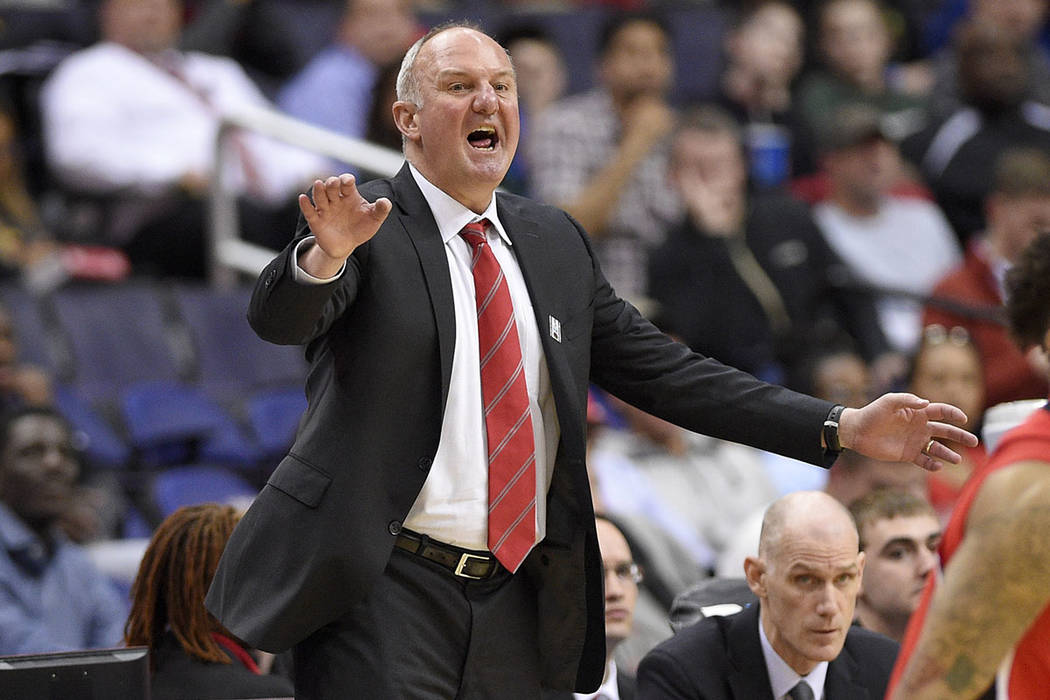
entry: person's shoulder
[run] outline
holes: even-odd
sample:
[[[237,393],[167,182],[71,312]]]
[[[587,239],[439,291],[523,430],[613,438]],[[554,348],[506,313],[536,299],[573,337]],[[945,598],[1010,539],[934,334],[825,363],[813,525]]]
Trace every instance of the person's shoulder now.
[[[862,660],[887,659],[892,662],[899,650],[899,644],[895,640],[873,631],[857,625],[852,625],[847,632],[845,647],[854,655]]]
[[[714,615],[702,618],[682,628],[673,636],[654,647],[653,652],[661,653],[681,661],[692,660],[701,663],[703,659],[724,656],[727,649],[727,632],[729,627],[738,621],[736,617],[740,612],[733,615]]]
[[[525,196],[507,192],[498,192],[497,197],[497,204],[501,211],[505,211],[514,215],[552,225],[567,226],[573,221],[568,213],[557,206],[536,200]]]

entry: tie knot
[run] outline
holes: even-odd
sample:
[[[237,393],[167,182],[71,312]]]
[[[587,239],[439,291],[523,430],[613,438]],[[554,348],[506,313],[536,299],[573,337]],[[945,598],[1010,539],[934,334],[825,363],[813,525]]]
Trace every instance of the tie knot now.
[[[472,248],[477,248],[484,244],[486,239],[486,229],[489,223],[487,219],[482,220],[468,224],[461,230],[460,234]]]
[[[814,694],[809,684],[805,681],[800,681],[790,690],[788,696],[794,700],[814,700]]]

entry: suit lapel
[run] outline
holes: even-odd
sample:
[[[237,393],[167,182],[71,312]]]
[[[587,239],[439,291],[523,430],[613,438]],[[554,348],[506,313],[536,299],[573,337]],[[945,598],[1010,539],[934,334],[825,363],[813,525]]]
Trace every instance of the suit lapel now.
[[[442,407],[446,404],[450,384],[455,341],[455,313],[450,274],[443,242],[429,206],[415,182],[406,163],[392,181],[394,200],[399,225],[411,241],[416,250],[428,290],[437,328],[441,373]]]
[[[551,278],[548,271],[553,269],[548,260],[548,248],[545,244],[539,223],[522,212],[520,208],[509,204],[507,199],[497,195],[498,214],[512,242],[516,258],[529,293],[551,379],[551,383],[563,439],[568,440],[580,440],[579,444],[583,444],[582,421],[575,420],[575,416],[582,416],[572,385],[572,376],[562,344],[553,338],[550,326],[557,304],[557,280]]]
[[[854,681],[860,670],[848,648],[844,646],[838,657],[829,663],[825,683],[825,691],[824,695],[827,700],[869,700],[869,695],[868,689]]]
[[[727,680],[735,700],[758,700],[772,697],[771,684],[765,662],[758,631],[759,606],[755,604],[732,616],[727,619],[726,641],[729,664]]]

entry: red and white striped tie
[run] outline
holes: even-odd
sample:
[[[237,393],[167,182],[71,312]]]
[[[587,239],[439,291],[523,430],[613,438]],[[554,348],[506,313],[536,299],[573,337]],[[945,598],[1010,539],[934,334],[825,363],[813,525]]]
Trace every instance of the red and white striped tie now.
[[[535,523],[536,485],[534,434],[529,406],[522,353],[509,288],[500,266],[486,240],[485,231],[488,221],[484,220],[466,225],[460,234],[472,249],[471,267],[474,278],[478,323],[481,380],[487,438],[489,470],[488,479],[488,545],[491,552],[510,571],[515,571],[534,544],[536,531]]]

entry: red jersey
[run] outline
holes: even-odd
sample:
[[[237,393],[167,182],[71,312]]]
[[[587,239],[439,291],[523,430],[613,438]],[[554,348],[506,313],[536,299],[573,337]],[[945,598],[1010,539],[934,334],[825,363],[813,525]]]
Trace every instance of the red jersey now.
[[[1043,409],[1035,410],[1026,421],[1005,434],[984,468],[966,483],[944,532],[940,547],[941,568],[946,566],[963,540],[967,516],[980,487],[990,474],[1007,465],[1027,460],[1050,461],[1050,403]],[[1050,604],[1041,612],[1014,648],[1003,661],[996,675],[996,692],[994,697],[998,700],[1024,700],[1045,697],[1050,686]],[[914,652],[938,578],[930,576],[918,608],[910,619],[887,691],[887,697],[892,693],[907,662]]]

